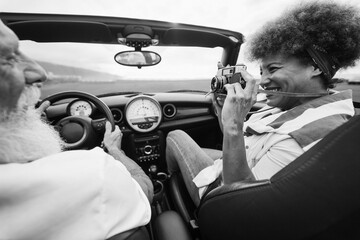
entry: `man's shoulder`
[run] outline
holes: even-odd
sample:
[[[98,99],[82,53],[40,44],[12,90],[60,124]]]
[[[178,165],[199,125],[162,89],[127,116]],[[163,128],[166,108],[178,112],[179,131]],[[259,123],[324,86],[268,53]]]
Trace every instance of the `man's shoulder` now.
[[[12,172],[16,175],[21,172],[25,175],[29,177],[41,176],[45,176],[49,179],[53,178],[66,176],[71,177],[82,178],[86,179],[87,177],[94,176],[98,175],[100,172],[104,171],[104,167],[107,163],[111,157],[99,148],[95,148],[90,150],[77,150],[65,151],[47,156],[28,163],[16,164],[6,164],[5,168]]]
[[[60,191],[69,192],[74,191],[77,189],[84,189],[81,191],[90,192],[97,191],[103,185],[104,165],[101,160],[105,158],[100,151],[96,150],[84,151],[68,151],[55,154],[27,163],[15,163],[2,165],[0,169],[1,173],[0,180],[0,189],[29,189],[28,192],[32,189],[36,189],[43,192],[52,191],[56,189],[63,189]]]
[[[90,150],[75,150],[65,151],[42,158],[35,161],[31,163],[33,169],[43,169],[43,171],[53,171],[57,172],[61,169],[64,171],[69,171],[68,175],[69,173],[74,175],[79,174],[83,175],[80,177],[86,178],[86,176],[97,175],[102,175],[107,173],[110,171],[115,171],[117,174],[125,172],[128,173],[124,165],[120,162],[116,160],[110,155],[104,152],[102,148],[97,147]]]
[[[75,150],[65,151],[47,156],[37,160],[33,162],[36,163],[40,163],[52,162],[52,164],[56,162],[66,163],[73,164],[85,162],[89,164],[105,160],[109,157],[107,153],[106,153],[100,148],[96,147],[96,148],[89,150]]]

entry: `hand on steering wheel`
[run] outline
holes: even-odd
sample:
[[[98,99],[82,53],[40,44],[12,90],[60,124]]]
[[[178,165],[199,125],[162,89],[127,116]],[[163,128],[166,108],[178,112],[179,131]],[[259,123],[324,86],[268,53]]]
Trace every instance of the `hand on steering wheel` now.
[[[50,101],[42,101],[40,105],[36,110],[40,115],[43,120],[47,120],[46,112],[45,112],[47,108],[51,105]]]
[[[118,126],[115,126],[115,130],[113,131],[112,131],[110,122],[107,121],[105,126],[105,130],[103,142],[103,148],[109,150],[115,149],[117,150],[121,150],[121,143],[123,134],[120,130]]]

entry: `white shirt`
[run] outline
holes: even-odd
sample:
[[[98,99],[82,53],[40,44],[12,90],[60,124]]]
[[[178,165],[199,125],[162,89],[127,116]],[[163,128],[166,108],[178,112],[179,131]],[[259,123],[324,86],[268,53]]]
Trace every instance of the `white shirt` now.
[[[269,133],[261,135],[254,135],[249,137],[245,137],[245,143],[246,153],[248,164],[255,178],[259,180],[262,179],[269,179],[276,173],[286,166],[291,162],[301,155],[304,151],[295,140],[288,135],[282,135],[274,133]]]
[[[98,148],[91,150],[84,150],[68,151],[53,155],[25,164],[17,164],[17,163],[0,165],[0,239],[14,239],[58,240],[105,239],[124,231],[147,224],[150,220],[151,212],[149,201],[139,185],[130,175],[124,165]]]

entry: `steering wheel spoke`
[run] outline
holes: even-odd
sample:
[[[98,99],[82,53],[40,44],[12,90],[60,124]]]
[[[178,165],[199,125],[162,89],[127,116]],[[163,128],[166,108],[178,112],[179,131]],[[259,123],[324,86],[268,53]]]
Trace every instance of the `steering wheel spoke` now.
[[[105,118],[101,118],[103,119],[92,119],[91,124],[94,130],[101,132],[103,132],[105,130],[105,126],[107,119]]]

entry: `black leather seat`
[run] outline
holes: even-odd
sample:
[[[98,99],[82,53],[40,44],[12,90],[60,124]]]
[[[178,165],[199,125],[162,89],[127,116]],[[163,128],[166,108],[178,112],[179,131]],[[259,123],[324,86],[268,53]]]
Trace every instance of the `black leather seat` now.
[[[151,233],[150,235],[146,225],[115,235],[105,240],[148,240],[152,239],[161,240],[191,240],[192,237],[188,229],[180,215],[177,212],[169,210],[170,211],[165,211],[160,214],[153,219],[153,224],[151,224],[153,227],[152,235]]]
[[[191,225],[191,222],[195,222],[195,213],[196,207],[191,198],[188,192],[180,172],[173,172],[169,179],[169,190],[172,201],[174,204],[175,211],[177,211],[184,220],[186,224],[187,224],[190,229]]]
[[[150,237],[147,228],[144,226],[142,226],[137,228],[129,230],[125,232],[120,233],[115,235],[110,238],[106,239],[109,240],[150,240]]]
[[[173,211],[168,211],[163,212],[158,216],[157,216],[154,222],[154,231],[155,239],[158,240],[189,240],[193,239],[187,227],[184,222],[184,221],[177,212]]]
[[[349,121],[332,132],[312,148],[279,172],[267,181],[240,182],[226,186],[222,186],[211,191],[203,200],[198,209],[198,222],[202,240],[221,239],[353,239],[360,239],[360,116],[355,116]]]

